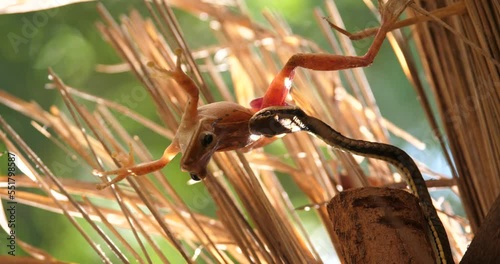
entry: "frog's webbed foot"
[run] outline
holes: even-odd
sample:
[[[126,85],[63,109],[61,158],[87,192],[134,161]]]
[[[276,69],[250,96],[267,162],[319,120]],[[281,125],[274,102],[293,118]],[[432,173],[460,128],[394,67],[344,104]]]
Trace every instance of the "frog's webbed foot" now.
[[[392,26],[396,23],[399,16],[409,4],[410,4],[411,0],[399,1],[388,1],[386,4],[379,0],[378,3],[378,10],[381,15],[381,19],[382,23],[381,27],[384,27],[386,31],[389,31]],[[380,30],[377,28],[370,28],[354,33],[352,33],[336,25],[332,22],[326,17],[323,18],[328,23],[331,28],[340,33],[346,36],[352,40],[359,40],[375,34]]]
[[[174,143],[167,147],[160,159],[148,162],[146,162],[134,165],[133,150],[131,146],[129,151],[128,158],[124,159],[117,156],[118,161],[122,167],[118,169],[109,171],[102,171],[94,170],[93,174],[97,176],[103,176],[118,175],[110,181],[104,182],[95,187],[100,190],[108,187],[122,180],[131,175],[134,176],[139,176],[143,175],[159,170],[168,164],[173,157],[179,152],[178,145]]]
[[[147,64],[147,66],[157,71],[158,75],[159,76],[164,75],[170,78],[175,78],[174,76],[177,74],[185,74],[182,70],[181,64],[182,50],[178,49],[174,51],[177,57],[176,61],[176,65],[174,69],[172,70],[168,70],[164,68],[161,67],[154,62],[150,60]]]
[[[197,86],[193,80],[182,70],[182,65],[181,60],[183,51],[180,49],[176,49],[175,54],[177,55],[176,64],[175,68],[172,70],[168,70],[163,68],[159,66],[153,62],[148,62],[147,65],[157,71],[161,75],[168,76],[166,77],[172,78],[186,91],[191,98],[191,100],[196,100],[196,104],[198,99],[199,94],[199,90]]]
[[[109,182],[105,182],[97,185],[96,188],[100,190],[105,188],[109,186],[114,183],[121,181],[129,175],[133,175],[133,173],[127,169],[133,167],[134,163],[133,147],[132,144],[129,144],[129,150],[128,155],[122,152],[114,153],[112,154],[112,158],[116,160],[121,167],[120,169],[109,171],[102,171],[94,170],[92,173],[97,176],[102,176],[100,177],[111,175],[116,175],[118,176]]]
[[[412,1],[413,0],[389,0],[385,4],[383,0],[378,0],[378,8],[381,15],[382,20],[382,24],[381,27],[391,27],[396,21],[401,14],[404,10]]]

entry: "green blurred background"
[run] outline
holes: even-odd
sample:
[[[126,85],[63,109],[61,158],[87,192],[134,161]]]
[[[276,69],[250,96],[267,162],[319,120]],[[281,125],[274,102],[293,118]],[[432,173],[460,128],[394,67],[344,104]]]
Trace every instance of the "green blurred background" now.
[[[47,79],[47,68],[51,66],[66,84],[99,96],[124,103],[126,96],[143,86],[130,73],[110,74],[97,73],[94,69],[96,64],[113,64],[122,62],[115,51],[104,41],[95,26],[95,22],[100,20],[95,8],[96,2],[88,2],[40,12],[6,15],[0,15],[0,35],[3,40],[0,44],[0,88],[25,100],[34,100],[46,110],[53,104],[65,109],[57,91],[44,89]],[[412,155],[438,172],[448,173],[447,166],[435,143],[413,90],[404,76],[387,42],[373,65],[366,71],[382,113],[387,118],[426,143],[430,150],[422,152],[403,144],[402,140],[393,137],[393,143],[405,149]],[[94,263],[99,261],[94,252],[62,215],[18,204],[17,209],[17,237],[45,250],[60,260],[84,263]],[[66,155],[31,127],[29,119],[0,104],[0,113],[59,177],[74,178],[89,182],[97,182],[88,167],[66,159]],[[258,0],[247,3],[252,15],[256,20],[265,25],[261,10],[267,8],[282,15],[289,23],[294,33],[315,41],[323,48],[330,51],[313,17],[313,8],[323,5],[321,1],[284,1]],[[211,216],[215,216],[215,209],[210,201],[204,198],[206,194],[201,185],[186,186],[187,175],[178,176],[178,158],[166,169],[170,179],[193,209]],[[348,30],[355,31],[375,25],[375,20],[361,1],[336,1]],[[204,46],[214,41],[210,36],[206,36],[207,22],[200,22],[197,18],[183,12],[175,11],[191,48]],[[130,133],[140,135],[154,156],[160,156],[168,142],[124,117],[123,124]],[[122,1],[112,0],[104,3],[116,18],[136,7],[146,17],[147,13],[141,1]],[[148,97],[139,102],[128,102],[128,107],[157,121],[158,119]],[[320,239],[323,232],[315,232],[316,219],[307,212],[299,212],[304,219],[311,218],[311,222],[306,222],[306,227]],[[363,54],[372,39],[354,44],[359,54]],[[0,236],[0,254],[7,254],[4,236]],[[303,197],[292,198],[297,206],[308,203]],[[6,159],[0,156],[0,173],[5,173]],[[297,188],[291,184],[286,184],[291,193],[298,193]],[[18,246],[17,255],[24,254]],[[197,193],[199,198],[193,199],[193,193]],[[332,257],[327,253],[321,253],[327,258]],[[4,146],[0,144],[0,151],[5,150]]]

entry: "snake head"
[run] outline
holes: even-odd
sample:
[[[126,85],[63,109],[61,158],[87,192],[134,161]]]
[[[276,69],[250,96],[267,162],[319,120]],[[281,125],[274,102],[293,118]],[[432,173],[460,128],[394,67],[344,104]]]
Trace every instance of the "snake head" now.
[[[303,110],[295,106],[280,106],[278,107],[274,106],[272,107],[264,108],[253,115],[249,122],[249,129],[252,134],[261,135],[268,137],[272,137],[277,135],[295,132],[304,129],[304,125],[300,119],[307,116]]]

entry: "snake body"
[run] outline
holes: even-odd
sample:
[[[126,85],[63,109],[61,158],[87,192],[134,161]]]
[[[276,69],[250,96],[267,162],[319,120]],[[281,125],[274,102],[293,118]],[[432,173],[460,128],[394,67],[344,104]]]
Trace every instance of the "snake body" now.
[[[287,133],[291,133],[299,131],[307,131],[317,136],[331,146],[356,154],[383,160],[392,164],[403,174],[413,194],[419,198],[421,206],[427,219],[430,229],[433,242],[438,255],[439,263],[454,263],[446,232],[443,225],[440,220],[434,207],[423,178],[417,166],[410,156],[402,150],[394,146],[386,144],[353,139],[344,136],[319,119],[307,115],[304,111],[297,107],[293,106],[285,106],[283,107],[272,107],[266,108],[258,112],[250,119],[249,126],[251,134],[263,135],[269,137]]]

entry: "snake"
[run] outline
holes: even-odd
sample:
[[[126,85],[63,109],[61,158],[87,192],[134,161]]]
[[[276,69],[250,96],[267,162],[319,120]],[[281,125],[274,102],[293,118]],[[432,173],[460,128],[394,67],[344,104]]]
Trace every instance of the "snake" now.
[[[444,227],[438,216],[421,173],[413,160],[406,152],[399,148],[392,145],[348,138],[342,135],[320,119],[307,115],[303,110],[296,106],[273,106],[261,110],[255,113],[249,121],[249,129],[252,134],[268,137],[273,137],[278,135],[302,131],[308,132],[318,137],[330,146],[349,152],[367,157],[379,159],[387,162],[395,166],[404,177],[412,193],[419,199],[419,203],[423,210],[429,226],[433,243],[439,263],[454,263],[448,238]]]

